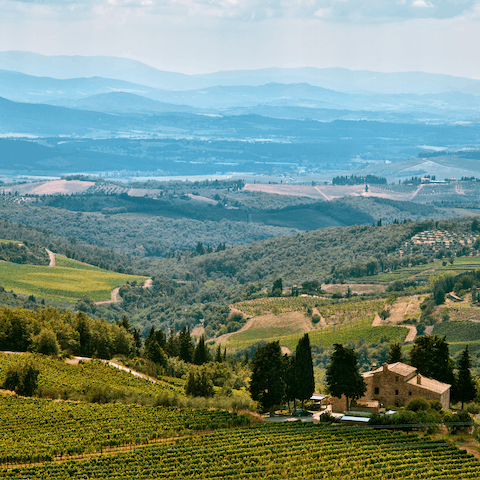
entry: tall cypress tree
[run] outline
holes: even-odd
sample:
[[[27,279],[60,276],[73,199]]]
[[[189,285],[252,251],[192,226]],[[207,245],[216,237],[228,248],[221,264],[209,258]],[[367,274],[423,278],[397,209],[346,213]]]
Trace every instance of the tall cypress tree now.
[[[187,363],[191,363],[193,358],[193,352],[194,348],[189,329],[187,326],[184,326],[179,334],[179,358]]]
[[[477,393],[476,388],[476,384],[470,372],[471,362],[468,343],[458,359],[458,376],[455,394],[454,396],[456,400],[461,401],[462,406],[461,407],[463,411],[464,402],[468,402],[474,399]]]
[[[304,401],[312,396],[315,389],[315,384],[310,342],[308,333],[305,333],[303,337],[299,341],[296,348],[295,357],[295,374],[296,398],[302,401],[302,406],[304,405]]]
[[[207,348],[205,344],[205,340],[203,335],[202,335],[199,340],[195,348],[193,358],[193,363],[197,365],[201,365],[209,361],[210,359],[210,353]]]

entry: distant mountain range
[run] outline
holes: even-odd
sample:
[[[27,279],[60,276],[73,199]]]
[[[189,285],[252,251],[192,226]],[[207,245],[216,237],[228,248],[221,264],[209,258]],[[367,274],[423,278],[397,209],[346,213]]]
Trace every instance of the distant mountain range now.
[[[64,79],[41,77],[0,69],[0,97],[23,103],[44,103],[57,106],[108,113],[137,114],[155,115],[170,112],[236,115],[255,114],[274,118],[307,119],[330,121],[335,119],[358,120],[362,119],[406,123],[430,121],[451,122],[480,120],[480,97],[458,91],[423,94],[351,94],[302,83],[292,84],[272,83],[256,86],[216,86],[193,90],[165,90],[119,80],[99,77]]]
[[[159,89],[178,90],[191,90],[214,86],[258,86],[270,83],[303,83],[347,93],[368,94],[375,93],[396,94],[401,93],[412,94],[440,93],[458,91],[480,96],[480,81],[468,78],[418,72],[385,73],[366,71],[353,71],[341,68],[270,68],[254,70],[223,71],[199,75],[189,75],[158,70],[138,61],[116,57],[94,56],[46,56],[30,52],[14,51],[0,52],[0,69],[19,72],[39,77],[51,77],[57,79],[70,79],[82,77],[101,77],[119,80]]]
[[[21,140],[4,142],[4,152],[0,151],[0,170],[59,173],[85,171],[144,171],[173,175],[249,173],[293,178],[298,175],[330,176],[349,171],[371,173],[395,179],[428,172],[445,176],[477,176],[476,158],[467,165],[457,151],[480,148],[480,80],[417,72],[403,73],[384,73],[339,69],[298,68],[292,69],[274,68],[192,75],[161,71],[137,61],[113,57],[88,57],[46,56],[28,52],[0,52],[0,137],[25,137]],[[444,159],[429,159],[420,155],[437,150],[455,152]],[[35,149],[33,143],[48,150]]]

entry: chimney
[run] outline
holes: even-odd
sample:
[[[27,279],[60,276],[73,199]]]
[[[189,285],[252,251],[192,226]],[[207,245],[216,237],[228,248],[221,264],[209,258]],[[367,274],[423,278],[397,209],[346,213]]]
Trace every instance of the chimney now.
[[[370,371],[373,371],[377,369],[377,365],[376,363],[372,363]]]
[[[417,374],[417,384],[420,385],[421,385],[421,375],[419,374]]]
[[[387,363],[383,363],[383,370],[384,374],[387,374],[388,372],[388,365]]]

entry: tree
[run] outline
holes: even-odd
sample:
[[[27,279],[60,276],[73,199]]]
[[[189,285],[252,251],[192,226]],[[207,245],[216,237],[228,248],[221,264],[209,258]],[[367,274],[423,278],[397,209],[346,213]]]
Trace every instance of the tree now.
[[[282,278],[278,278],[278,279],[274,281],[272,289],[272,296],[280,297],[282,293],[283,289],[283,283]]]
[[[284,373],[283,377],[285,384],[285,397],[287,402],[294,401],[294,409],[295,407],[295,401],[297,394],[297,389],[295,371],[295,356],[288,356],[286,353],[283,358],[284,362]]]
[[[213,397],[214,393],[213,383],[206,371],[202,368],[201,372],[195,371],[190,371],[187,380],[185,387],[185,394],[192,396]]]
[[[194,346],[191,337],[189,328],[185,325],[179,334],[178,342],[179,340],[179,358],[184,361],[188,363],[192,362]]]
[[[296,394],[296,398],[302,401],[302,406],[304,406],[304,401],[312,396],[315,389],[315,384],[310,342],[308,333],[305,333],[303,337],[299,341],[296,348],[295,357],[295,372]]]
[[[57,335],[51,329],[43,328],[37,336],[33,337],[32,342],[32,349],[37,352],[46,355],[58,355],[60,351],[60,346],[57,339]]]
[[[416,338],[412,349],[410,352],[409,364],[417,368],[419,373],[425,376],[453,386],[455,385],[454,366],[453,360],[449,357],[449,346],[444,337],[439,337],[438,335],[432,336],[425,335]]]
[[[269,410],[271,415],[273,415],[273,408],[281,402],[285,394],[285,384],[283,378],[284,363],[282,358],[281,349],[278,341],[274,341],[260,347],[255,352],[251,364],[252,372],[249,390],[253,400],[259,401],[264,411]]]
[[[4,389],[15,391],[18,395],[25,396],[32,396],[37,387],[37,382],[39,371],[29,363],[22,366],[15,366],[8,369],[3,386]]]
[[[355,400],[363,395],[366,390],[366,385],[358,370],[357,356],[354,350],[349,348],[345,348],[340,344],[335,344],[333,353],[330,358],[330,364],[327,368],[326,373],[326,379],[327,389],[330,394],[339,398],[344,394],[347,402],[347,411],[350,407],[350,400]]]
[[[458,375],[454,398],[462,403],[461,409],[463,410],[464,402],[472,401],[476,396],[477,392],[476,387],[476,383],[473,378],[470,371],[471,363],[468,344],[467,344],[458,361]]]
[[[215,362],[222,363],[222,357],[220,343],[217,347],[217,348],[214,360]]]
[[[210,359],[210,351],[209,353],[207,346],[206,348],[205,342],[204,335],[202,335],[199,340],[195,348],[193,358],[193,363],[197,365],[201,365],[209,361]]]
[[[403,360],[401,349],[401,347],[399,343],[395,343],[390,345],[390,348],[388,356],[386,360],[387,363],[389,364],[393,363],[402,362]]]

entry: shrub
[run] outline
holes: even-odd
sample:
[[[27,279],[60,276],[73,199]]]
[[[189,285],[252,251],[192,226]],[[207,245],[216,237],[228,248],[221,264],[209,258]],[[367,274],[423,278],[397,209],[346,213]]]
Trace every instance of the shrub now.
[[[3,384],[3,388],[14,391],[19,395],[26,396],[32,396],[37,387],[37,382],[39,371],[30,364],[27,364],[20,366],[11,367],[7,372],[5,380]]]
[[[417,397],[412,399],[407,403],[406,408],[406,409],[411,411],[416,412],[424,410],[425,411],[429,409],[430,407],[430,403],[425,398],[421,397]]]
[[[448,412],[445,416],[444,423],[447,428],[448,428],[449,432],[453,434],[461,432],[468,432],[471,428],[473,426],[473,422],[468,412],[464,410],[457,413]]]

